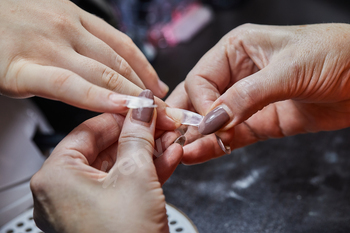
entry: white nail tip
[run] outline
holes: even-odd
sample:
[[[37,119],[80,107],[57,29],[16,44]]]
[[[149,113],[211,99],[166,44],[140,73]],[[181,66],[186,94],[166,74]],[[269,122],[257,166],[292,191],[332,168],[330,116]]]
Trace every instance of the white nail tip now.
[[[168,116],[172,118],[173,120],[178,122],[182,124],[183,125],[198,126],[202,120],[203,118],[203,116],[201,115],[187,110],[175,108],[166,108],[166,112]]]
[[[126,100],[125,105],[127,107],[130,109],[143,108],[149,107],[149,108],[153,107],[157,107],[157,105],[155,105],[153,100],[143,97],[128,96],[124,96],[123,99]]]

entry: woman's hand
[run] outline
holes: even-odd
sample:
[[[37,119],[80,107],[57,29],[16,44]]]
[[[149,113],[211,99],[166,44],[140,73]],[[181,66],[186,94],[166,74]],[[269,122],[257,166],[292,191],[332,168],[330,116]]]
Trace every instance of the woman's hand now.
[[[30,1],[20,0],[1,0],[0,8],[0,93],[9,97],[24,98],[34,95],[65,102],[78,107],[100,112],[108,112],[115,113],[116,102],[113,100],[119,96],[113,96],[113,92],[137,96],[146,87],[150,89],[159,97],[164,97],[168,89],[166,85],[160,81],[155,71],[129,37],[109,25],[101,19],[86,12],[67,0],[34,0]]]
[[[204,120],[199,127],[199,132],[205,135],[215,133],[228,145],[233,149],[251,144],[257,141],[272,138],[277,138],[302,133],[341,129],[349,126],[350,108],[350,26],[346,24],[325,24],[282,27],[278,26],[249,25],[241,26],[233,30],[220,40],[217,45],[204,55],[198,63],[188,75],[185,82],[184,88],[179,88],[172,96],[188,94],[188,99],[181,103],[174,101],[174,97],[170,97],[168,104],[174,107],[186,108],[191,105],[199,113],[206,116]],[[203,137],[184,147],[184,162],[189,164],[203,162],[223,154],[218,148],[215,137],[211,136]]]
[[[118,115],[104,114],[89,120],[79,126],[68,135],[56,148],[44,164],[40,171],[33,176],[31,183],[34,199],[34,218],[39,228],[46,232],[165,232],[169,232],[165,207],[165,201],[161,186],[172,173],[181,160],[182,154],[182,147],[176,143],[168,147],[163,155],[153,160],[155,142],[154,141],[155,122],[157,113],[150,108],[145,111],[131,110],[124,120],[123,116]]]

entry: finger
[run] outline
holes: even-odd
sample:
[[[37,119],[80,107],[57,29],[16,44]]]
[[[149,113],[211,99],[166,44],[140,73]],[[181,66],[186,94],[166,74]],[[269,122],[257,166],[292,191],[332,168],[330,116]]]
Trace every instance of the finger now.
[[[101,19],[88,13],[83,12],[81,19],[82,25],[92,34],[103,41],[107,44],[117,53],[127,61],[135,72],[136,72],[147,88],[153,91],[156,96],[161,97],[165,96],[169,89],[162,81],[160,81],[155,71],[142,53],[136,46],[129,37],[114,28],[105,22]]]
[[[102,112],[121,113],[126,111],[127,109],[125,105],[126,101],[126,96],[121,95],[92,84],[73,72],[60,68],[48,66],[43,66],[35,64],[21,63],[14,66],[11,71],[16,75],[17,85],[17,90],[25,90],[18,95],[22,96],[27,96],[34,95],[55,100],[59,100],[68,104],[93,111]]]
[[[187,76],[185,82],[185,89],[191,102],[198,113],[202,115],[206,115],[214,101],[219,97],[229,83],[231,78],[230,73],[228,61],[225,55],[221,48],[216,45],[204,55],[196,65]]]
[[[105,65],[94,60],[90,58],[82,56],[76,53],[71,55],[78,61],[72,68],[72,65],[65,64],[66,67],[71,68],[77,71],[79,75],[80,75],[89,81],[99,86],[104,87],[115,92],[128,95],[137,96],[141,93],[142,89],[110,68]],[[157,106],[157,112],[159,113],[159,117],[157,119],[157,129],[166,130],[173,130],[180,126],[179,124],[174,122],[170,117],[166,115],[165,110],[167,105],[160,98],[155,98],[155,102]],[[102,77],[97,79],[96,77]],[[82,67],[84,68],[77,68]]]
[[[216,138],[214,134],[210,135],[208,135],[204,137],[200,138],[193,142],[189,144],[185,145],[183,149],[184,151],[182,159],[182,163],[185,164],[189,165],[202,163],[221,156],[225,154],[218,144]]]
[[[292,88],[288,81],[290,74],[283,65],[279,64],[270,65],[258,72],[237,82],[215,101],[210,108],[211,112],[206,115],[199,126],[199,132],[203,134],[210,134],[220,129],[226,125],[226,127],[222,130],[226,130],[242,122],[247,119],[255,113],[271,103],[291,98],[291,94]]]
[[[162,186],[166,181],[172,174],[173,173],[180,162],[182,158],[183,150],[181,145],[177,143],[174,143],[165,151],[163,155],[156,159],[155,160],[154,162],[159,180]]]
[[[143,90],[132,81],[138,81],[131,79],[130,81],[119,73],[107,66],[95,60],[85,56],[83,56],[75,52],[71,52],[68,56],[72,59],[64,59],[60,65],[67,69],[71,70],[79,75],[88,81],[96,85],[100,86],[118,93],[136,96]]]
[[[198,139],[203,137],[203,135],[198,132],[198,127],[194,126],[188,126],[188,129],[186,133],[185,132],[186,141],[186,145],[193,142],[194,141]]]
[[[195,164],[204,162],[209,160],[215,158],[219,157],[227,153],[226,149],[228,146],[230,151],[236,148],[232,146],[234,145],[236,135],[235,132],[235,128],[230,129],[226,131],[216,133],[217,137],[213,134],[204,136],[199,134],[194,126],[191,131],[190,128],[186,134],[185,133],[186,139],[186,144],[184,148],[184,153],[182,162],[185,164]],[[218,137],[222,141],[220,142],[218,141]],[[221,143],[224,147],[220,146]]]
[[[117,141],[118,139],[123,125],[124,117],[120,115],[112,114],[103,114],[96,117],[90,119],[82,123],[63,139],[58,145],[55,149],[55,151],[68,150],[73,153],[63,153],[76,158],[81,159],[85,163],[90,165],[94,163],[98,154],[103,151]],[[61,153],[52,153],[53,157],[54,156]]]
[[[173,108],[177,108],[189,110],[193,110],[192,104],[191,103],[184,86],[185,84],[185,82],[184,81],[177,85],[177,86],[174,90],[168,97],[165,102],[166,103],[171,107]]]
[[[115,163],[117,159],[118,143],[118,141],[116,141],[116,142],[103,151],[99,153],[95,160],[94,161],[91,165],[93,167],[101,171],[105,172],[109,172],[109,171],[113,166]]]
[[[90,58],[99,62],[109,67],[127,79],[141,88],[145,90],[145,86],[137,75],[127,62],[110,47],[108,45],[98,38],[97,38],[86,31],[85,36],[81,36],[85,39],[81,39],[80,43],[77,43],[74,47],[77,53]],[[79,72],[75,70],[85,70],[88,66],[84,63],[85,59],[79,59],[78,55],[77,58],[71,60],[75,62],[67,63],[73,66],[71,70],[75,71],[77,73],[82,73],[82,71]],[[99,78],[97,75],[93,78]]]
[[[243,44],[241,37],[239,36],[226,36],[216,45],[204,55],[187,76],[185,82],[185,88],[191,102],[198,113],[205,115],[211,110],[213,110],[212,105],[226,90],[228,88],[237,81],[257,71],[257,67],[254,62],[250,58],[242,45]]]
[[[161,156],[164,151],[175,142],[175,140],[182,136],[181,132],[177,130],[173,131],[168,131],[164,132],[161,136],[157,137],[155,136],[156,140],[155,141],[155,149],[157,154],[154,156],[158,157]],[[155,134],[158,132],[156,130]]]
[[[126,179],[137,179],[148,178],[157,180],[155,168],[153,162],[154,141],[154,137],[156,118],[156,111],[152,108],[145,108],[141,109],[136,109],[129,111],[129,112],[125,119],[122,131],[119,138],[118,151],[118,156],[117,161],[109,172],[106,183],[113,182],[116,176],[122,176]],[[150,90],[146,90],[141,93],[141,95],[147,98],[153,98],[153,94]]]

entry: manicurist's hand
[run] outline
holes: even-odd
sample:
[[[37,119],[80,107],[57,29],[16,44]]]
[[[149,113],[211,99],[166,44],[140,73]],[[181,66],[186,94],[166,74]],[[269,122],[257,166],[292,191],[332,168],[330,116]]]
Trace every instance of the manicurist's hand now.
[[[209,51],[202,58],[187,76],[184,86],[177,89],[168,100],[168,104],[174,107],[186,108],[190,105],[199,113],[206,116],[199,127],[199,132],[209,136],[203,137],[184,147],[184,163],[199,163],[221,155],[214,137],[211,133],[216,133],[226,145],[233,149],[270,138],[277,138],[302,133],[341,129],[349,126],[350,108],[350,26],[346,24],[326,24],[280,27],[282,26],[263,26],[250,24],[241,26],[233,30],[225,36]],[[185,92],[189,97],[181,102],[173,99],[177,95],[185,96]]]
[[[161,185],[172,173],[181,160],[182,152],[181,146],[176,143],[169,146],[162,156],[154,159],[154,142],[155,122],[158,113],[152,109],[131,110],[125,118],[119,115],[105,114],[89,120],[79,126],[74,130],[56,147],[39,172],[35,174],[31,181],[31,187],[34,198],[34,218],[38,226],[45,232],[94,232],[133,232],[169,232],[166,213],[164,196]],[[141,94],[148,98],[153,98],[148,90]]]
[[[20,0],[1,0],[0,8],[0,93],[9,97],[24,98],[35,95],[64,102],[82,108],[100,112],[118,113],[117,108],[120,96],[112,94],[117,93],[137,96],[145,88],[149,88],[159,97],[164,97],[168,89],[166,85],[160,81],[155,71],[129,37],[109,25],[101,19],[84,11],[68,0],[34,0],[30,1]],[[162,129],[174,128],[166,119],[159,125]],[[161,110],[164,104],[158,99],[156,101]]]

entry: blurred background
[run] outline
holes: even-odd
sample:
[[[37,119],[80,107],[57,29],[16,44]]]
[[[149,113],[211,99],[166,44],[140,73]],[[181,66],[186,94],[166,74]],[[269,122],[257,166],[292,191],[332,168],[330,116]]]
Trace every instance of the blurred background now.
[[[345,233],[350,231],[350,129],[345,129],[340,131],[301,135],[262,142],[234,151],[228,155],[201,165],[189,166],[179,165],[174,174],[163,187],[167,202],[173,204],[187,214],[198,228],[199,232],[210,233],[216,232],[223,233],[255,233],[259,232],[288,233],[302,232],[313,233]],[[105,19],[110,24],[129,35],[144,53],[156,70],[159,76],[170,88],[170,92],[182,81],[198,60],[228,32],[239,25],[246,23],[277,25],[293,25],[337,22],[350,23],[350,1],[332,0],[218,0],[197,1],[193,0],[73,0],[82,8]],[[58,102],[37,98],[32,98],[52,127],[56,134],[50,138],[53,144],[79,124],[98,113],[82,110]],[[37,135],[38,145],[47,145],[43,138]]]

